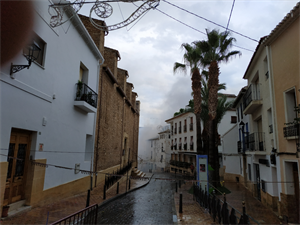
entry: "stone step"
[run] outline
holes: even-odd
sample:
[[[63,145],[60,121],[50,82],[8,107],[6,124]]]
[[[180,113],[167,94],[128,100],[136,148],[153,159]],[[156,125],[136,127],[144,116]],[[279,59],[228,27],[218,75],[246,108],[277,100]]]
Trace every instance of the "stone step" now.
[[[20,207],[19,208],[12,211],[9,209],[8,216],[9,217],[13,216],[22,212],[25,212],[31,210],[31,206],[26,206],[24,205]]]
[[[14,203],[12,203],[8,206],[10,206],[9,210],[10,211],[8,212],[13,211],[25,205],[25,200],[22,200]]]

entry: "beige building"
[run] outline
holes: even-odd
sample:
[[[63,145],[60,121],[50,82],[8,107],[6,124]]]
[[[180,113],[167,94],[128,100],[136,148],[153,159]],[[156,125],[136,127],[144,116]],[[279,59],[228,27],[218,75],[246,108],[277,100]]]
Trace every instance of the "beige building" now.
[[[288,217],[289,222],[296,223],[300,223],[299,212],[299,174],[300,154],[299,138],[299,125],[294,123],[294,119],[298,116],[295,112],[295,106],[299,106],[300,92],[300,71],[299,67],[300,57],[300,39],[299,32],[300,34],[299,2],[265,39],[263,43],[266,49],[269,60],[269,78],[273,88],[270,99],[273,103],[274,107],[274,124],[275,138],[274,146],[277,158],[276,163],[278,170],[278,179],[280,182],[278,186],[279,198],[278,211],[279,215]]]

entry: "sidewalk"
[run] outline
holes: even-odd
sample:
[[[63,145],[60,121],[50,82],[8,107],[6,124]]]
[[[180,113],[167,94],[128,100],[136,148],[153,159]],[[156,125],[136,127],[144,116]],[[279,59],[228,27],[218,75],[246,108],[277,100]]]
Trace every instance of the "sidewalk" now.
[[[178,224],[205,224],[203,225],[210,224],[218,224],[214,222],[213,223],[213,219],[208,212],[197,203],[193,200],[193,195],[189,193],[188,192],[192,186],[192,182],[186,182],[186,184],[181,185],[181,188],[178,187],[177,194],[175,191],[174,196],[177,214]],[[182,193],[182,209],[183,213],[179,213],[179,203],[180,193]]]
[[[226,195],[226,200],[229,205],[228,208],[231,212],[231,206],[241,213],[243,212],[242,205],[242,201],[245,201],[246,213],[255,220],[249,219],[250,224],[257,224],[256,221],[260,224],[280,224],[281,222],[279,218],[268,208],[261,203],[260,201],[253,197],[251,193],[242,185],[237,183],[225,183],[225,187],[231,191],[231,193]],[[174,194],[174,198],[177,212],[178,224],[217,224],[213,220],[209,213],[197,203],[193,199],[193,195],[188,192],[192,185],[192,182],[186,182],[186,184],[182,185],[180,189],[178,186],[178,192]],[[179,197],[182,192],[183,209],[183,213],[179,213]],[[236,216],[240,217],[240,213],[236,212]],[[218,197],[223,201],[223,196]]]
[[[87,193],[87,192],[67,198],[57,202],[40,207],[33,208],[32,210],[9,217],[0,220],[0,224],[47,224],[47,214],[48,216],[48,224],[50,224],[69,215],[81,210],[86,207]],[[90,200],[90,205],[99,204],[103,202],[103,185],[99,185],[91,191]],[[148,179],[140,180],[135,180],[131,179],[131,186],[130,190],[140,187],[148,182]],[[106,200],[116,196],[117,185],[115,185],[106,192]],[[119,187],[119,195],[126,192],[126,184],[124,181]],[[145,173],[147,178],[153,175],[149,173]]]

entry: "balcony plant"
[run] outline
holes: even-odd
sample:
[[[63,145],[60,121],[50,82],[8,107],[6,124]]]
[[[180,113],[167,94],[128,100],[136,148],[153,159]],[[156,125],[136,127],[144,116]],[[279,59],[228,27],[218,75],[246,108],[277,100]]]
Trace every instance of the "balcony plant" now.
[[[79,100],[82,92],[83,82],[79,80],[78,79],[77,86],[76,99]]]

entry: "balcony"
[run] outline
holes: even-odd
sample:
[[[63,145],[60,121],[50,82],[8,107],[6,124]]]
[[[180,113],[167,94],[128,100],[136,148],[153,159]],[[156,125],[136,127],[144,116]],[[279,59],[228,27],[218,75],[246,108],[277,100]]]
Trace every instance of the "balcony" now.
[[[174,129],[174,134],[177,134],[177,128]]]
[[[176,161],[174,160],[170,160],[170,165],[177,167],[182,168],[188,169],[190,167],[191,163],[187,162]]]
[[[242,150],[241,141],[238,141],[237,144],[238,153],[242,153],[243,151]]]
[[[193,123],[191,123],[190,126],[190,131],[193,131]]]
[[[187,150],[187,143],[186,143],[182,146],[184,146],[184,150]]]
[[[174,144],[173,149],[173,150],[177,150],[177,144]]]
[[[243,101],[244,110],[243,113],[246,114],[252,114],[256,109],[262,105],[262,100],[260,96],[260,92],[259,87],[258,85],[251,84],[248,88],[244,96]]]
[[[182,143],[179,143],[179,150],[182,150]]]
[[[174,148],[172,144],[171,146],[171,150],[175,149]]]
[[[254,132],[256,133],[252,133],[246,136],[246,151],[255,151],[262,152],[266,151],[265,144],[265,137],[264,132]]]
[[[181,132],[181,127],[179,127],[179,135]]]
[[[285,138],[290,139],[294,139],[298,138],[299,132],[299,124],[292,124],[290,125],[285,125],[287,126],[283,128],[284,136]]]
[[[273,125],[269,125],[269,132],[270,134],[273,133]]]
[[[187,132],[187,125],[185,125],[183,126],[184,132]]]
[[[96,113],[97,111],[97,93],[95,92],[87,85],[83,83],[77,83],[76,86],[76,95],[74,103],[74,107],[75,106],[83,110],[88,113]]]

